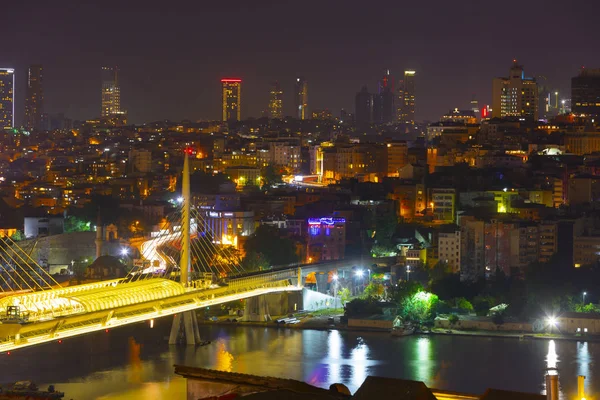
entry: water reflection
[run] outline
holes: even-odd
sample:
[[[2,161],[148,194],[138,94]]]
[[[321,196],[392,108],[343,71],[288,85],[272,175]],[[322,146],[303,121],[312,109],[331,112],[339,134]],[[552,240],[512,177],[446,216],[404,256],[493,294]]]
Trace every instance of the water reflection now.
[[[173,364],[179,364],[259,375],[283,377],[306,381],[322,387],[335,383],[344,383],[353,393],[368,375],[384,376],[424,381],[428,386],[448,390],[481,393],[491,387],[538,393],[543,386],[543,370],[548,367],[559,367],[561,390],[570,395],[576,393],[576,376],[586,375],[586,393],[600,399],[593,388],[600,388],[599,374],[593,374],[594,355],[600,353],[600,344],[558,341],[469,338],[441,336],[413,336],[394,338],[384,334],[366,333],[287,330],[207,326],[200,327],[203,340],[212,340],[209,346],[169,346],[166,342],[170,327],[169,320],[162,329],[158,319],[153,330],[147,324],[75,339],[16,352],[9,357],[0,357],[0,369],[6,382],[31,378],[43,387],[53,383],[72,399],[166,399],[185,398],[185,386],[182,379],[173,376]]]
[[[432,360],[432,343],[430,337],[418,337],[416,344],[416,367],[415,376],[417,381],[428,382],[432,380],[434,374],[433,372],[435,364]]]
[[[359,337],[357,340],[357,344],[351,352],[351,357],[350,355],[352,370],[352,374],[350,382],[354,387],[359,387],[366,378],[367,376],[367,362],[369,351],[368,347],[365,343],[363,338]]]
[[[590,364],[592,363],[592,359],[587,342],[577,342],[577,361],[578,369],[577,374],[586,377],[585,381],[584,389],[585,387],[585,393],[591,393],[591,389],[590,384],[593,378],[591,374]]]

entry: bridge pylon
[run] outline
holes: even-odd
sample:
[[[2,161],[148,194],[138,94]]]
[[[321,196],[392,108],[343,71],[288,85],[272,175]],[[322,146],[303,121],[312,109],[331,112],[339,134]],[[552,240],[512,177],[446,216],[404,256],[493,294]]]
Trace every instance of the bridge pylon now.
[[[188,345],[195,345],[201,342],[197,318],[195,311],[187,311],[185,312],[179,313],[174,316],[173,324],[171,330],[169,340],[169,345],[185,344]]]

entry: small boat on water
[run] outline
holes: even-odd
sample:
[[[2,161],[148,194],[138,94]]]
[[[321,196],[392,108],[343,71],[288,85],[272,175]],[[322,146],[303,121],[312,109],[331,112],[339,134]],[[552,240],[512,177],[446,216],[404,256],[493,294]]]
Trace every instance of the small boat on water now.
[[[18,381],[9,389],[0,387],[0,400],[43,400],[55,400],[64,398],[64,393],[56,391],[53,385],[50,385],[46,391],[40,390],[32,381]]]
[[[415,328],[413,326],[409,325],[404,325],[406,326],[396,327],[392,328],[391,335],[394,336],[407,336],[412,334],[415,332]]]
[[[393,323],[391,334],[393,336],[407,336],[412,334],[415,332],[415,328],[412,324],[408,323],[405,323],[400,317],[396,317]]]

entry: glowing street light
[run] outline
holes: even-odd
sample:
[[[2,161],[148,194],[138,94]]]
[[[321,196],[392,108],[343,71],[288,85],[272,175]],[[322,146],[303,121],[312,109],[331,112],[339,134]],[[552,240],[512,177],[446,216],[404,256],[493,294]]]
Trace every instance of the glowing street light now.
[[[587,294],[587,293],[585,290],[582,294],[582,303],[585,307],[585,297]]]
[[[406,267],[407,283],[409,280],[409,275],[411,271],[410,269],[410,265],[407,265]]]
[[[338,281],[339,278],[337,274],[335,274],[332,276],[332,280],[334,281]]]
[[[123,256],[127,256],[129,252],[129,249],[125,247],[121,248],[121,255]]]
[[[551,316],[546,319],[547,323],[550,328],[550,332],[552,332],[552,329],[558,326],[558,321],[556,317],[555,316]]]
[[[362,270],[357,270],[356,272],[355,270],[355,274],[357,277],[361,277],[362,278],[364,274],[364,271]]]

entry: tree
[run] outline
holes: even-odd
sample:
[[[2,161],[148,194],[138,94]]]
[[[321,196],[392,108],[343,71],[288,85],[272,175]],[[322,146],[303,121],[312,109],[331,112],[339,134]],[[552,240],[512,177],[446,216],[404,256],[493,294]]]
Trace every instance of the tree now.
[[[351,301],[345,304],[344,308],[345,310],[345,316],[349,317],[358,316],[366,316],[380,314],[382,313],[381,305],[376,299],[372,298],[364,299],[356,298]]]
[[[261,253],[271,266],[276,265],[286,265],[298,262],[298,256],[297,256],[294,242],[290,239],[281,236],[280,231],[277,227],[266,225],[261,225],[256,229],[255,233],[248,238],[244,244],[244,248],[247,254],[253,253]]]
[[[454,326],[460,319],[459,316],[455,314],[451,314],[448,318],[448,320],[450,324],[450,326]]]
[[[492,322],[497,325],[501,325],[504,324],[504,318],[503,313],[499,312],[497,312],[493,314],[492,318]]]
[[[282,174],[280,170],[276,169],[271,163],[261,170],[263,183],[262,189],[265,190],[269,188],[273,185],[278,184],[283,182],[282,178]]]
[[[270,264],[266,257],[262,253],[258,253],[254,251],[247,253],[243,260],[241,265],[244,270],[249,272],[263,270],[269,268]]]
[[[380,299],[384,296],[385,290],[384,286],[382,284],[378,283],[373,283],[373,282],[368,285],[364,288],[363,294],[365,298],[373,298]]]
[[[349,300],[351,296],[351,292],[350,292],[349,288],[345,287],[341,289],[337,293],[339,297],[342,305],[345,305]]]
[[[481,316],[486,316],[491,308],[494,306],[494,299],[490,296],[485,296],[479,295],[474,298],[472,304],[475,311],[476,315]]]
[[[64,219],[64,230],[66,233],[75,232],[82,232],[91,230],[91,225],[90,221],[71,215]]]
[[[474,311],[474,308],[472,304],[467,300],[463,297],[459,297],[461,298],[457,298],[453,299],[454,305],[454,307],[459,310],[458,311],[466,314],[470,313]]]
[[[452,273],[451,267],[449,266],[447,262],[440,260],[429,270],[429,275],[431,283],[432,282],[441,280]]]
[[[434,319],[436,315],[436,309],[439,299],[437,295],[424,291],[420,291],[415,294],[405,299],[401,307],[401,314],[404,319],[420,323],[428,322]]]
[[[16,242],[20,241],[25,239],[25,237],[22,231],[18,230],[9,238]]]

